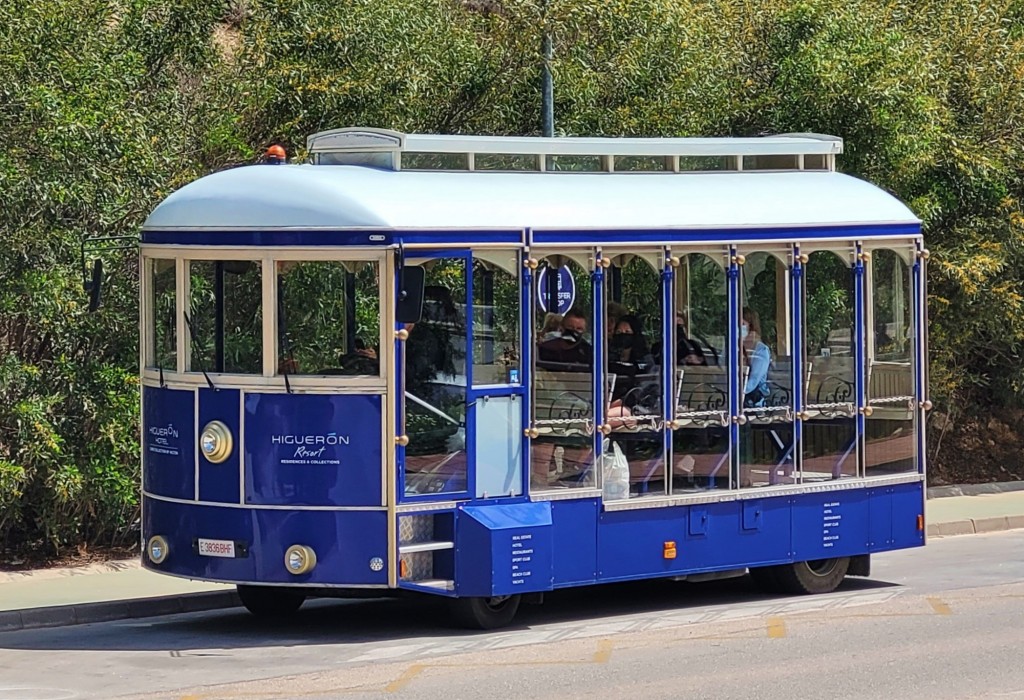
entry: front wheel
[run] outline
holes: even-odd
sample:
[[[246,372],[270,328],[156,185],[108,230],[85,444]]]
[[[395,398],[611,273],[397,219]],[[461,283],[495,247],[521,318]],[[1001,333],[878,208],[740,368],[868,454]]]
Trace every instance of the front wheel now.
[[[519,595],[505,596],[457,598],[451,601],[452,614],[457,624],[466,628],[487,630],[507,626],[514,618],[518,610],[521,599]]]
[[[282,587],[243,585],[238,585],[237,590],[240,600],[249,612],[258,617],[283,617],[295,613],[301,606],[306,598],[305,594],[293,589]]]
[[[841,583],[849,570],[850,561],[848,557],[804,561],[752,570],[751,574],[758,585],[773,592],[803,594],[819,594],[833,592]]]

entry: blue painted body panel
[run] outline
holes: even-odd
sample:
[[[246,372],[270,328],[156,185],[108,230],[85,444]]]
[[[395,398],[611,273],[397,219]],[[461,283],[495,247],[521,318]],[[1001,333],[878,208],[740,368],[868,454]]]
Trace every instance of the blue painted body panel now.
[[[143,529],[147,536],[161,534],[169,541],[169,556],[160,566],[145,561],[147,568],[182,576],[233,582],[246,582],[339,585],[387,585],[387,570],[373,571],[368,563],[376,556],[387,562],[387,514],[383,511],[345,511],[266,509],[260,510],[174,503],[145,498]],[[296,577],[284,569],[285,550],[294,543],[313,547],[317,556],[317,566],[308,574]],[[201,557],[192,546],[196,538],[232,540],[243,545],[246,556],[235,558]]]
[[[195,499],[195,470],[196,450],[195,423],[195,392],[190,390],[175,390],[148,386],[143,388],[143,438],[142,459],[143,489],[147,492],[171,498],[190,500]]]
[[[315,395],[246,393],[245,398],[245,503],[256,505],[319,506],[378,506],[382,504],[381,395]]]
[[[232,452],[226,460],[218,464],[213,464],[200,454],[199,463],[199,489],[198,500],[208,502],[240,503],[240,450],[239,440],[241,424],[240,419],[240,390],[222,389],[213,390],[205,387],[199,389],[199,435],[209,422],[216,420],[224,423],[235,437]]]
[[[494,596],[550,590],[553,584],[552,571],[552,518],[550,502],[525,503],[466,506],[459,511],[456,526],[456,593],[461,596]]]

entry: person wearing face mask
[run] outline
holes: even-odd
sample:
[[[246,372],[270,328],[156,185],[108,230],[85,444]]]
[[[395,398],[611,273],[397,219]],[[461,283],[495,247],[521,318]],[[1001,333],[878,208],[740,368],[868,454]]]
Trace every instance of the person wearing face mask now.
[[[639,319],[635,315],[628,314],[621,317],[616,324],[609,340],[609,363],[627,364],[636,367],[650,365],[653,361],[649,353],[648,347],[642,331]]]
[[[585,316],[576,309],[571,309],[562,317],[560,334],[543,339],[538,346],[538,358],[539,362],[555,363],[576,366],[563,368],[569,371],[583,371],[589,369],[593,362],[592,346],[584,337],[587,331],[587,321]]]
[[[761,328],[758,314],[752,309],[745,306],[742,311],[742,319],[740,331],[742,359],[744,366],[748,368],[747,380],[744,389],[744,400],[743,404],[745,408],[763,407],[769,394],[769,388],[767,382],[767,376],[771,360],[771,352],[767,345],[761,341]]]

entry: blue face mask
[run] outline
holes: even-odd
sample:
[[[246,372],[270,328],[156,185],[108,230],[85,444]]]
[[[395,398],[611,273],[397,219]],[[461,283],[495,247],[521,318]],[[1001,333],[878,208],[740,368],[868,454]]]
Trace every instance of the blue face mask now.
[[[746,323],[741,325],[740,333],[741,339],[745,339],[748,335],[749,331],[749,327]]]

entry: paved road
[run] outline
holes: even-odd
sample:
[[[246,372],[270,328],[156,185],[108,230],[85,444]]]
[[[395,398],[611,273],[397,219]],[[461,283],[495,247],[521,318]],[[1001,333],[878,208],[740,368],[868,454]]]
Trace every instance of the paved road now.
[[[1024,698],[1024,531],[934,540],[927,548],[878,556],[872,580],[852,579],[834,595],[799,598],[771,597],[757,593],[747,579],[700,585],[666,582],[610,586],[552,594],[545,606],[525,608],[517,627],[493,633],[468,634],[445,627],[445,607],[404,601],[321,601],[307,607],[288,624],[270,625],[231,610],[152,619],[0,634],[0,700],[47,700],[125,696],[204,700],[216,698],[494,698],[752,698]]]

